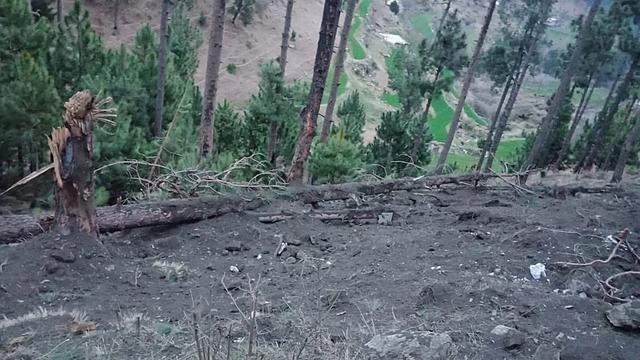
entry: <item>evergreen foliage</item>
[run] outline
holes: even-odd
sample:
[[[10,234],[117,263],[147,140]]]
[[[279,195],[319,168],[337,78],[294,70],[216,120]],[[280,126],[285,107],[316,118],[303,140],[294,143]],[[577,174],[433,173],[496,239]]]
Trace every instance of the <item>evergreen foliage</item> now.
[[[235,24],[236,20],[239,18],[245,26],[250,24],[253,20],[255,9],[255,0],[234,0],[230,9],[230,13],[232,16],[232,23]]]
[[[335,183],[348,181],[352,179],[363,165],[363,156],[361,147],[347,139],[345,129],[341,127],[338,132],[329,137],[328,141],[325,143],[318,142],[314,148],[309,161],[309,169],[316,182],[321,183]]]
[[[363,140],[362,134],[366,119],[366,116],[364,107],[360,101],[360,95],[358,91],[353,91],[347,98],[338,108],[337,114],[340,120],[338,126],[333,128],[335,132],[343,131],[345,139],[355,144],[361,144]]]

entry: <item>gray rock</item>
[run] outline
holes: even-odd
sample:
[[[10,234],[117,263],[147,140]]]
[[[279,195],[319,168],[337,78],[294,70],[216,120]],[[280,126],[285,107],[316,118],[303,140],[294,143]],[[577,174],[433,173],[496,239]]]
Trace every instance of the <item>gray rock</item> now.
[[[614,306],[614,307],[606,312],[606,317],[613,326],[628,330],[640,330],[640,300],[635,300],[630,302]]]
[[[392,212],[382,212],[379,216],[378,214],[378,219],[377,221],[379,225],[383,225],[388,226],[392,225],[394,213]]]
[[[568,284],[568,289],[572,295],[577,295],[581,293],[587,293],[591,290],[591,286],[585,282],[581,280],[576,279],[572,279]]]
[[[508,350],[517,348],[523,345],[525,341],[525,337],[523,333],[513,328],[507,326],[501,325],[497,325],[491,332],[492,339],[501,347]]]
[[[536,350],[535,354],[534,355],[533,360],[560,360],[560,352],[556,349],[551,346],[547,345],[540,345]]]
[[[293,264],[297,263],[298,260],[293,256],[288,257],[285,261],[288,264]]]
[[[229,251],[230,252],[238,252],[246,248],[244,246],[240,241],[233,241],[231,242],[225,246],[225,250]]]
[[[66,250],[57,250],[51,254],[51,257],[57,261],[65,263],[71,263],[75,262],[76,258],[74,254],[70,251]]]
[[[387,359],[407,359],[411,358],[420,359],[440,360],[456,358],[457,352],[457,348],[450,336],[445,333],[437,333],[425,331],[401,331],[383,335],[375,335],[365,346],[375,351],[380,358]]]

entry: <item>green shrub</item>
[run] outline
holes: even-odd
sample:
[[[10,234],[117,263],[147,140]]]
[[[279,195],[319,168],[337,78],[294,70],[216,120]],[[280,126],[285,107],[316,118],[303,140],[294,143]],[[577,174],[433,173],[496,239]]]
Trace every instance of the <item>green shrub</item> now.
[[[343,130],[331,136],[326,143],[318,143],[315,147],[310,159],[309,168],[311,174],[317,183],[335,183],[344,182],[352,179],[363,165],[361,147],[347,140]]]
[[[236,74],[237,70],[237,68],[236,64],[231,63],[229,64],[228,64],[226,68],[228,73],[233,75]]]

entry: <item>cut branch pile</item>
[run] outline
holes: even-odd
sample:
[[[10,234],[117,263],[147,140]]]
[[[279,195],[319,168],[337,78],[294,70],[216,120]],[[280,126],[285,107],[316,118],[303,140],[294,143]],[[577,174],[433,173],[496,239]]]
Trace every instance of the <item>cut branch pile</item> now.
[[[617,273],[608,277],[604,281],[600,281],[601,288],[605,296],[616,301],[625,302],[631,301],[630,299],[621,297],[618,295],[622,290],[613,284],[614,280],[624,277],[633,276],[640,277],[640,255],[634,248],[629,240],[629,229],[625,229],[616,236],[608,237],[616,243],[609,255],[606,259],[597,259],[587,262],[577,263],[579,262],[556,262],[557,265],[568,267],[576,267],[591,266],[609,264],[612,260],[617,258],[629,263],[639,269],[639,270],[629,270]],[[618,254],[619,249],[626,250],[625,256]]]

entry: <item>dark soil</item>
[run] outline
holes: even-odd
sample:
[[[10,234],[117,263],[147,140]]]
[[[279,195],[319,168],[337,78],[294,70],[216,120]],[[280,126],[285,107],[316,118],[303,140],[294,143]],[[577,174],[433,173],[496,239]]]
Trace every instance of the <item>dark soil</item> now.
[[[298,203],[276,202],[259,211],[272,213],[284,210],[301,215],[271,225],[258,222],[258,214],[232,214],[197,223],[175,227],[139,229],[100,237],[101,243],[91,239],[42,236],[17,245],[0,247],[0,316],[0,358],[29,359],[197,359],[194,331],[210,340],[212,347],[221,349],[215,358],[226,359],[227,347],[231,347],[231,359],[244,358],[250,337],[246,321],[255,309],[258,332],[257,350],[264,359],[290,359],[300,353],[299,359],[380,359],[366,344],[374,335],[402,331],[429,331],[449,334],[458,351],[454,359],[531,359],[547,351],[549,359],[640,359],[640,332],[615,329],[604,316],[613,301],[605,296],[599,282],[620,271],[640,269],[625,253],[604,265],[571,269],[553,264],[559,261],[581,262],[608,256],[612,247],[604,239],[627,227],[632,232],[628,240],[640,250],[638,213],[640,193],[635,187],[619,194],[581,194],[563,199],[514,194],[510,187],[478,190],[467,187],[449,187],[438,191],[398,193],[353,201],[320,204],[320,208],[340,209],[358,206],[384,207],[394,212],[393,223],[387,226],[365,220],[328,223],[302,215],[312,207]],[[498,324],[517,329],[525,338],[503,347],[490,333]],[[628,277],[617,279],[618,297],[640,297],[640,278]],[[547,277],[537,281],[529,275],[529,265],[545,263]],[[280,256],[274,255],[282,240],[289,244]]]

